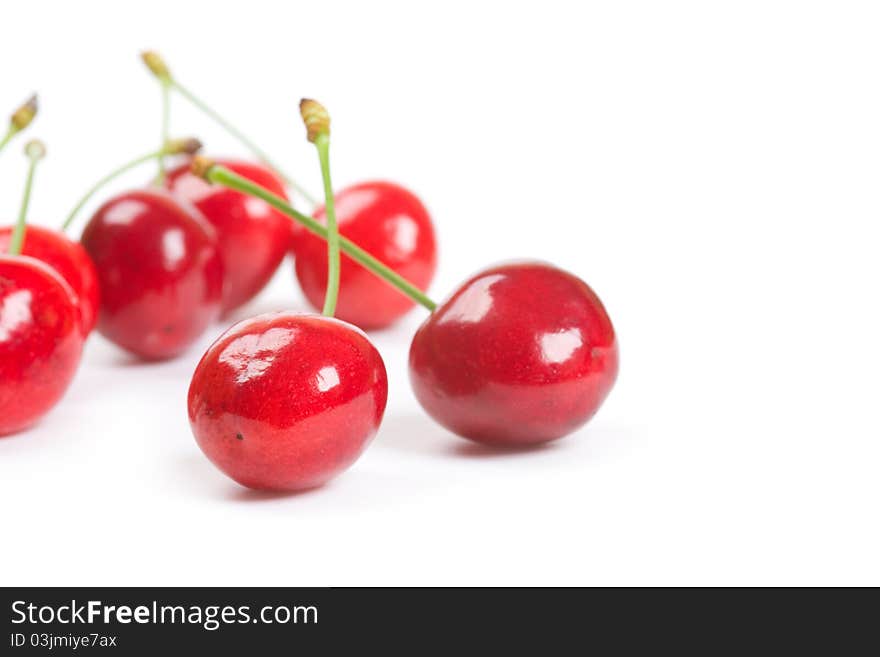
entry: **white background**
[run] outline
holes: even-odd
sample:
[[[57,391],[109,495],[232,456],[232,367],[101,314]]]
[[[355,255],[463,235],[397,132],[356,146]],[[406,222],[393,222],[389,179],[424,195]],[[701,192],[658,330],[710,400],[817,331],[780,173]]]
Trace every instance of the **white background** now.
[[[334,175],[338,186],[380,176],[400,181],[420,194],[433,213],[441,240],[441,265],[432,293],[442,298],[467,276],[489,264],[514,257],[539,257],[575,271],[600,293],[618,330],[622,360],[619,382],[597,417],[579,433],[535,453],[497,454],[455,438],[423,415],[409,390],[405,363],[409,340],[425,313],[417,309],[392,330],[374,335],[390,372],[390,402],[380,434],[356,466],[323,489],[293,496],[251,494],[223,476],[199,453],[186,421],[185,394],[195,362],[223,327],[218,325],[182,359],[159,365],[140,365],[95,335],[67,397],[35,430],[0,441],[0,581],[5,584],[203,585],[482,584],[880,584],[878,377],[880,366],[877,267],[880,161],[880,22],[873,2],[740,2],[486,3],[187,2],[27,2],[6,8],[0,52],[0,108],[11,108],[38,89],[43,109],[30,133],[47,141],[50,155],[36,176],[33,222],[56,227],[84,188],[110,168],[154,147],[158,139],[159,89],[137,59],[141,48],[158,48],[182,81],[240,124],[314,191],[320,188],[316,159],[298,118],[297,101],[303,94],[323,100],[334,116]],[[237,144],[176,98],[172,132],[199,134],[214,154],[244,154]],[[20,138],[0,158],[0,216],[13,220],[26,167]],[[288,262],[248,313],[279,308],[307,309]],[[142,184],[153,173],[148,166],[115,188]]]

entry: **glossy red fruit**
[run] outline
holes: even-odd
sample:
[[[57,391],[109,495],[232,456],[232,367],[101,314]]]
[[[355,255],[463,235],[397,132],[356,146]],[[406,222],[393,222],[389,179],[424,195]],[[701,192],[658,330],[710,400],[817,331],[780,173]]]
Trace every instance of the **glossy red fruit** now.
[[[71,288],[57,272],[44,263],[31,257],[2,255],[0,259],[0,436],[26,429],[46,414],[61,398],[74,376],[81,356],[83,337],[77,300]]]
[[[415,335],[410,349],[410,378],[416,396],[427,412],[443,426],[465,438],[496,445],[521,445],[545,442],[567,435],[587,422],[600,406],[615,381],[618,368],[618,349],[613,327],[599,298],[584,282],[568,272],[544,263],[522,263],[498,266],[481,272],[466,282],[424,322]]]
[[[377,350],[359,329],[341,321],[316,315],[281,312],[261,315],[234,325],[209,348],[196,369],[189,391],[188,408],[192,430],[201,449],[218,468],[240,484],[253,489],[287,491],[308,489],[322,484],[352,465],[378,430],[388,398],[385,366]]]
[[[218,185],[212,185],[191,173],[189,165],[185,164],[168,172],[167,184],[174,193],[194,205],[215,228],[224,269],[223,312],[225,314],[249,301],[265,287],[289,250],[294,222],[264,201]],[[217,160],[216,162],[283,198],[287,198],[282,180],[271,170],[258,164],[229,160]]]
[[[99,285],[95,267],[82,245],[71,240],[61,232],[35,226],[27,226],[21,254],[35,258],[47,264],[60,274],[72,289],[77,299],[84,335],[88,335],[95,327],[100,300]],[[0,231],[0,252],[5,253],[8,249],[14,227],[2,227]]]
[[[339,233],[357,244],[421,289],[426,291],[436,270],[437,250],[433,225],[427,210],[416,196],[404,188],[390,182],[367,182],[344,189],[334,197]],[[387,327],[413,307],[415,303],[344,254],[342,254],[340,286],[336,316],[367,330]],[[315,308],[322,308],[327,282],[327,246],[323,240],[309,233],[301,237],[295,248],[295,266],[298,279],[307,298]],[[313,215],[323,223],[325,216],[323,206]]]
[[[180,354],[219,317],[223,282],[223,270],[213,230],[193,207],[181,202],[166,191],[157,189],[142,189],[118,195],[99,208],[86,227],[81,242],[94,262],[99,276],[102,300],[98,324],[99,332],[114,343],[145,359],[166,359]]]

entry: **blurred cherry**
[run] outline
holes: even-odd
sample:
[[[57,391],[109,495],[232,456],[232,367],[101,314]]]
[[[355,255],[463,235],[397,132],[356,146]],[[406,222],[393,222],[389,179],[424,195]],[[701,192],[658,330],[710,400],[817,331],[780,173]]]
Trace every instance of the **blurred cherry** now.
[[[84,336],[82,318],[76,295],[59,273],[44,262],[21,254],[28,231],[27,215],[37,163],[46,155],[45,146],[39,140],[31,140],[24,146],[29,163],[22,200],[16,225],[6,241],[4,254],[0,256],[0,436],[25,429],[35,423],[59,401],[73,378],[80,360]]]
[[[149,188],[120,194],[107,201],[96,211],[83,232],[82,243],[95,264],[100,283],[102,301],[98,322],[98,331],[111,341],[144,359],[168,359],[185,351],[219,315],[222,301],[223,269],[213,229],[194,208],[161,189]]]
[[[95,267],[82,245],[69,239],[61,232],[36,226],[30,225],[26,227],[21,254],[30,256],[47,264],[60,274],[72,289],[77,299],[84,335],[88,335],[95,327],[100,300],[99,286]],[[14,228],[10,226],[0,228],[0,252],[7,252]]]
[[[61,276],[46,264],[31,257],[16,255],[0,255],[0,436],[14,433],[30,427],[46,414],[63,396],[75,374],[80,360],[83,342],[80,313],[74,293]]]
[[[295,223],[263,201],[223,187],[211,185],[191,173],[188,162],[168,172],[166,184],[173,193],[194,205],[216,230],[221,258],[224,266],[223,313],[227,314],[252,299],[265,287],[289,250]],[[283,182],[270,168],[259,164],[230,160],[217,160],[224,166],[282,198],[286,198]]]

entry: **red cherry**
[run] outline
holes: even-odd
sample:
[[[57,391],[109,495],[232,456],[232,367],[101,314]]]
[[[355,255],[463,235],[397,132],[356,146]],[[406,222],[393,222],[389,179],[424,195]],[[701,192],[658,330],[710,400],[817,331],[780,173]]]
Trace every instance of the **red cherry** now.
[[[166,359],[182,353],[219,316],[223,281],[222,266],[213,231],[195,209],[181,202],[166,191],[157,189],[142,189],[115,196],[99,208],[86,227],[81,242],[97,267],[102,300],[98,324],[100,333],[118,345],[145,359]]]
[[[347,188],[335,195],[335,208],[340,233],[367,251],[422,290],[427,290],[435,272],[437,260],[435,235],[430,215],[417,197],[406,189],[390,182],[367,182]],[[411,309],[414,303],[343,253],[341,265],[340,286],[336,316],[366,330],[386,327]],[[301,286],[314,308],[322,308],[327,283],[328,265],[326,241],[306,232],[294,247],[296,272]],[[325,220],[323,206],[314,215],[317,220]]]
[[[77,299],[84,335],[88,335],[93,329],[97,320],[100,297],[97,273],[95,267],[82,245],[71,240],[61,232],[35,226],[27,226],[21,254],[35,258],[49,265],[64,278],[73,291]],[[0,252],[6,253],[15,227],[2,227],[0,231]]]
[[[73,378],[79,362],[84,338],[75,294],[61,276],[46,264],[31,257],[2,255],[0,259],[0,436],[25,429],[35,423],[59,401]]]
[[[197,367],[189,389],[188,406],[190,421],[197,443],[210,460],[227,475],[244,486],[264,490],[301,490],[321,485],[354,463],[375,434],[383,416],[387,398],[387,376],[382,358],[363,332],[345,322],[321,316],[283,312],[264,314],[235,324],[211,346]]]
[[[598,409],[614,383],[618,367],[618,349],[613,327],[599,298],[582,280],[560,269],[543,263],[524,263],[498,266],[478,274],[465,283],[424,322],[413,338],[410,353],[410,378],[417,398],[428,413],[443,426],[464,437],[481,442],[500,445],[520,445],[545,442],[565,436],[585,424]]]
[[[191,173],[189,163],[168,172],[167,185],[177,195],[193,204],[215,228],[224,269],[223,312],[225,314],[249,301],[266,286],[289,249],[294,223],[264,201],[224,187],[211,185]],[[284,184],[276,174],[264,166],[240,161],[218,160],[219,164],[286,199]]]

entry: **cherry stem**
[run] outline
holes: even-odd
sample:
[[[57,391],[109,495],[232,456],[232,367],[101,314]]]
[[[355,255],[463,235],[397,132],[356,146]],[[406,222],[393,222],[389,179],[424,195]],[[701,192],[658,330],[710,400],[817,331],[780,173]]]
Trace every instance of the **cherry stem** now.
[[[160,149],[139,157],[129,162],[114,170],[99,180],[93,185],[73,208],[62,225],[61,230],[66,231],[73,222],[77,214],[90,199],[95,194],[104,186],[122,174],[140,165],[158,158],[160,159],[165,149]]]
[[[0,141],[0,151],[11,141],[13,137],[23,130],[32,122],[38,111],[37,95],[33,95],[14,111],[10,118],[9,126],[7,131]]]
[[[10,240],[8,251],[9,255],[19,255],[23,247],[26,229],[26,221],[33,181],[37,163],[45,156],[45,146],[37,140],[32,140],[25,145],[25,153],[29,159],[29,166],[23,196],[17,221]]]
[[[282,199],[264,188],[222,166],[206,161],[202,158],[196,158],[195,165],[201,165],[196,172],[207,180],[261,199],[299,223],[312,233],[327,241],[328,229],[321,223],[297,211]],[[361,265],[396,288],[402,293],[431,312],[436,308],[436,303],[416,286],[360,247],[343,236],[339,236],[341,250]]]
[[[170,112],[170,91],[171,83],[170,78],[162,77],[160,81],[162,104],[162,116],[161,123],[160,144],[167,144],[169,140]],[[166,169],[165,158],[166,154],[164,146],[157,151],[156,159],[158,166],[158,173],[155,182],[155,184],[160,186],[164,184],[166,176]]]
[[[329,135],[323,134],[316,138],[315,143],[319,156],[325,195],[325,210],[327,233],[328,259],[328,279],[323,310],[322,314],[329,317],[334,315],[337,303],[340,279],[340,238],[335,211],[335,205],[329,165]]]
[[[165,141],[165,147],[136,158],[122,165],[100,179],[91,187],[73,208],[62,225],[61,230],[66,231],[70,226],[79,212],[95,193],[119,176],[140,165],[160,158],[166,155],[185,154],[195,154],[201,147],[200,141],[192,138]]]
[[[282,178],[286,185],[292,188],[313,206],[318,205],[318,200],[288,175],[260,148],[249,138],[207,104],[193,94],[190,90],[179,83],[173,76],[169,78],[171,87],[245,146],[259,160],[273,170]]]
[[[19,131],[14,125],[10,125],[8,130],[0,142],[0,152],[6,146]]]

